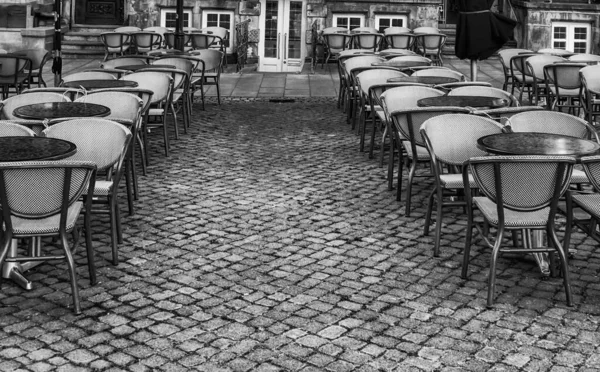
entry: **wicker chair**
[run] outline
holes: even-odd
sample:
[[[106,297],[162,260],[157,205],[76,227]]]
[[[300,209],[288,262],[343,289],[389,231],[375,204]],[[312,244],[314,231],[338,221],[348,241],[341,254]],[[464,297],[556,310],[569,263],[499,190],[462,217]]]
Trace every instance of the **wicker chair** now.
[[[572,307],[573,301],[570,286],[569,271],[566,254],[556,234],[555,219],[559,199],[568,188],[572,169],[576,158],[557,156],[490,156],[471,158],[463,171],[468,218],[461,277],[467,279],[472,241],[473,227],[477,228],[487,246],[492,248],[488,281],[487,306],[492,307],[495,291],[497,260],[500,253],[558,253],[562,263],[561,268],[565,290],[567,305]],[[547,232],[548,246],[531,246],[502,247],[504,232],[511,232],[520,230],[535,230]],[[474,207],[479,210],[486,224],[496,229],[496,235],[490,240],[487,227],[474,222]],[[482,196],[475,196],[469,186],[468,171],[469,169]],[[535,187],[523,187],[523,185],[535,185]]]
[[[386,90],[380,97],[385,115],[391,119],[388,122],[388,131],[390,138],[390,154],[388,164],[388,188],[392,189],[394,166],[394,151],[396,147],[398,148],[399,160],[396,200],[401,200],[402,178],[402,168],[404,161],[402,158],[402,149],[404,146],[411,168],[409,171],[407,187],[406,191],[407,203],[405,211],[406,216],[410,216],[410,200],[413,177],[415,177],[417,163],[430,162],[429,155],[424,146],[415,146],[416,154],[412,151],[412,147],[404,133],[398,131],[405,119],[404,113],[395,119],[397,123],[393,123],[392,117],[394,112],[397,111],[417,108],[417,101],[423,98],[432,97],[438,97],[445,94],[441,91],[430,87],[413,85],[407,85]]]
[[[428,33],[426,34],[416,35],[415,41],[414,43],[417,53],[430,58],[433,62],[433,64],[439,66],[443,66],[442,50],[446,42],[447,36],[443,34],[437,33]]]
[[[127,127],[132,133],[132,144],[128,153],[125,166],[126,168],[124,172],[125,176],[128,205],[130,215],[134,215],[134,207],[133,202],[138,196],[138,188],[137,175],[135,167],[135,149],[141,129],[142,119],[141,115],[144,102],[138,95],[122,91],[93,91],[86,95],[76,100],[76,102],[82,102],[99,104],[110,108],[111,114],[103,119],[115,121]]]
[[[546,99],[546,106],[549,107],[550,95],[547,89],[544,71],[544,66],[558,62],[563,62],[566,60],[562,57],[548,54],[540,54],[542,55],[531,56],[524,61],[529,74],[533,79],[533,104],[537,106],[541,99]]]
[[[197,63],[192,74],[191,87],[192,90],[190,99],[192,103],[195,92],[200,91],[203,111],[205,108],[205,103],[206,87],[214,86],[216,90],[218,103],[219,105],[221,104],[220,93],[220,78],[222,69],[222,65],[224,57],[224,53],[217,50],[209,49],[205,50],[192,52],[192,56],[199,59],[199,63]]]
[[[412,76],[434,76],[454,78],[459,82],[467,81],[465,75],[457,71],[445,68],[427,68],[425,69],[420,69],[412,73]]]
[[[347,59],[344,61],[341,72],[343,75],[343,87],[341,93],[344,101],[343,106],[345,108],[347,116],[347,122],[350,123],[353,117],[354,111],[359,99],[359,96],[356,83],[353,77],[352,70],[367,67],[372,67],[373,62],[374,63],[382,62],[384,60],[375,55],[369,55],[365,56],[359,56]]]
[[[487,135],[501,133],[503,127],[492,119],[465,114],[438,115],[427,120],[422,124],[420,132],[430,156],[432,163],[432,168],[435,179],[434,188],[429,197],[424,229],[424,235],[428,236],[431,223],[431,217],[434,203],[436,207],[436,212],[434,256],[438,258],[440,251],[440,243],[442,231],[443,207],[466,206],[464,199],[455,201],[448,198],[460,196],[464,189],[463,179],[460,172],[449,173],[444,168],[457,170],[461,169],[464,163],[472,157],[488,155],[477,147],[477,139]],[[434,107],[412,111],[412,121],[416,115],[438,114]],[[476,187],[473,178],[469,177],[470,187]]]
[[[124,76],[124,80],[134,81],[138,83],[138,88],[152,91],[153,93],[150,104],[150,108],[147,111],[143,123],[142,137],[147,165],[149,163],[148,148],[147,129],[151,127],[161,127],[163,131],[165,155],[169,157],[169,136],[167,122],[168,110],[170,106],[171,94],[173,87],[173,79],[168,73],[157,71],[141,71]],[[157,117],[160,119],[152,123],[148,121],[152,117]],[[175,121],[174,126],[178,125]]]
[[[600,155],[581,157],[580,162],[587,177],[593,187],[594,193],[588,191],[580,193],[574,190],[568,190],[566,194],[566,209],[567,222],[565,232],[565,241],[564,243],[565,249],[568,249],[573,225],[575,224],[579,227],[589,236],[599,242],[600,238],[597,231],[598,223],[600,219]],[[574,217],[573,207],[580,208],[590,216],[590,219],[586,221],[577,221]]]
[[[323,62],[322,67],[324,67],[324,64],[328,63],[330,59],[336,59],[338,54],[342,51],[350,48],[351,43],[352,39],[352,35],[345,33],[335,32],[329,33],[324,30],[322,35],[322,39],[324,44],[325,50],[325,58]]]
[[[112,250],[112,261],[114,265],[118,265],[118,243],[122,243],[122,232],[118,199],[119,183],[124,170],[123,164],[129,153],[132,134],[126,127],[114,121],[97,118],[81,118],[62,122],[52,125],[42,133],[47,137],[65,139],[77,145],[77,151],[69,160],[91,162],[96,165],[99,175],[91,192],[94,198],[92,206],[103,205],[107,208],[92,209],[92,213],[108,214],[110,218],[111,246]]]
[[[43,70],[46,63],[52,59],[52,53],[44,49],[25,49],[14,52],[14,54],[21,55],[25,56],[31,60],[31,65],[26,67],[29,71],[30,76],[30,80],[28,82],[28,87],[32,84],[37,84],[39,88],[43,85],[45,88],[47,85],[43,78]]]
[[[358,107],[358,128],[360,136],[359,150],[364,152],[364,144],[366,136],[367,121],[370,120],[372,123],[372,136],[374,140],[375,132],[378,127],[377,123],[379,120],[376,111],[383,111],[383,108],[371,101],[370,88],[375,85],[386,84],[388,79],[396,77],[404,77],[409,76],[404,73],[390,68],[374,68],[360,72],[356,75],[357,89],[360,99]]]
[[[598,114],[600,116],[600,65],[590,66],[585,67],[580,70],[580,77],[582,84],[582,95],[581,100],[585,115],[590,125],[595,126]]]
[[[521,53],[533,53],[533,51],[527,49],[515,48],[509,48],[498,51],[498,56],[500,61],[503,68],[504,78],[502,89],[506,91],[508,90],[508,85],[512,86],[514,79],[511,73],[510,62],[511,58]],[[514,89],[511,93],[514,94]]]
[[[129,32],[109,32],[100,34],[100,39],[104,47],[105,51],[105,55],[103,61],[106,61],[110,55],[116,56],[119,55],[123,56],[131,47],[131,36]]]
[[[548,109],[562,111],[566,108],[568,112],[575,115],[579,115],[581,106],[580,95],[582,85],[579,72],[587,64],[581,63],[557,63],[544,66],[544,76],[546,85],[546,89],[549,95],[548,104]]]
[[[6,120],[0,120],[0,137],[28,136],[34,136],[37,134],[28,127],[24,125],[10,121]]]
[[[386,33],[384,37],[387,48],[393,49],[408,50],[412,50],[414,43],[415,39],[415,35],[409,32],[398,32],[396,33]]]
[[[570,55],[567,59],[572,62],[579,62],[594,65],[600,63],[600,55],[592,54],[580,53],[582,54],[575,54],[571,56]]]
[[[139,31],[131,34],[133,46],[134,46],[136,53],[141,54],[146,53],[155,49],[158,49],[162,47],[163,40],[163,36],[158,33],[146,31]]]
[[[527,91],[529,103],[532,101],[532,94],[534,81],[527,68],[525,62],[529,57],[538,55],[535,53],[520,53],[510,58],[510,74],[512,78],[511,89],[511,94],[515,95],[515,89],[519,89],[519,102],[523,103],[523,93]]]
[[[17,95],[21,92],[25,86],[30,87],[31,77],[29,66],[32,66],[32,61],[27,57],[22,55],[6,54],[0,54],[0,87],[2,90],[2,99],[7,99],[12,88]]]
[[[380,50],[383,39],[383,35],[378,33],[364,33],[356,33],[352,35],[352,44],[355,49],[371,51],[376,52]]]
[[[63,77],[62,80],[61,85],[67,82],[82,80],[115,80],[116,76],[108,72],[98,71],[82,71],[80,72],[76,72],[72,74]]]
[[[72,252],[77,248],[78,238],[72,248],[69,243],[67,233],[78,232],[77,221],[84,210],[84,226],[90,282],[93,286],[96,282],[96,275],[94,263],[94,253],[91,241],[90,209],[96,169],[94,163],[69,160],[57,162],[52,161],[0,163],[0,198],[1,210],[4,226],[0,256],[0,266],[6,262],[16,262],[58,260],[66,260],[70,279],[74,313],[80,314],[81,310],[75,263]],[[23,258],[9,253],[13,239],[30,238],[37,240],[46,236],[59,236],[61,243],[59,247],[64,253],[60,255],[42,255],[41,244],[33,244],[29,254]],[[81,201],[81,195],[88,195]]]

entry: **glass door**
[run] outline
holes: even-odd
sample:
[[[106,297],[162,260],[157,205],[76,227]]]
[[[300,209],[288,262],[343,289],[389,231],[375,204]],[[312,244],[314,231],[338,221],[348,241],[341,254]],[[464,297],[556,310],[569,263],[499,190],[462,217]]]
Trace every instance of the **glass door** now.
[[[261,0],[261,8],[265,11],[261,12],[260,20],[261,30],[259,45],[259,72],[300,72],[303,66],[306,52],[305,45],[305,0]]]

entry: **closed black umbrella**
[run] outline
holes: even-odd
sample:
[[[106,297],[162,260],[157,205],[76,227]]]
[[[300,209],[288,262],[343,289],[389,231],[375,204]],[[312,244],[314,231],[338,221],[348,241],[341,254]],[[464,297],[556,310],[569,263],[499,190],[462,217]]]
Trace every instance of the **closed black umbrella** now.
[[[487,59],[502,47],[505,43],[513,38],[513,30],[517,23],[516,21],[497,13],[493,13],[490,9],[495,0],[457,0],[459,14],[458,18],[455,51],[456,56],[462,59],[471,59],[471,68],[472,80],[475,81],[477,73],[477,61]]]
[[[61,31],[61,0],[55,0],[54,19],[55,23],[54,24],[53,51],[53,58],[52,71],[55,76],[54,81],[54,85],[57,86],[60,84],[62,71],[61,44],[61,38],[62,40]]]

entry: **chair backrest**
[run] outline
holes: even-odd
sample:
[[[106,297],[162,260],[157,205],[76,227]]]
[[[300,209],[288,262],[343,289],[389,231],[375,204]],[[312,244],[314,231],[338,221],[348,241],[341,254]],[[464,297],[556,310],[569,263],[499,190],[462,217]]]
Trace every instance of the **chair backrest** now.
[[[70,100],[67,96],[60,93],[50,92],[33,92],[31,93],[16,95],[10,97],[2,101],[1,115],[2,119],[6,119],[10,120],[15,119],[20,119],[13,115],[13,111],[18,107],[30,104],[52,102],[69,102]]]
[[[37,134],[33,130],[23,125],[9,121],[5,120],[0,120],[0,137],[28,136],[34,136]]]
[[[552,206],[550,218],[554,217],[553,212],[560,197],[569,185],[572,170],[576,158],[563,156],[488,156],[486,157],[474,157],[469,160],[469,166],[474,179],[479,187],[480,192],[498,204],[498,212],[503,213],[502,207],[518,211],[533,211]]]
[[[382,62],[384,60],[380,57],[375,55],[367,55],[365,56],[359,56],[347,59],[343,64],[343,68],[347,78],[349,78],[351,74],[353,69],[357,68],[366,67],[371,67],[373,63]]]
[[[368,97],[370,87],[374,85],[386,84],[388,79],[396,77],[404,77],[408,76],[408,75],[400,71],[392,69],[378,68],[375,68],[367,70],[361,72],[356,75],[356,79],[359,87],[364,97]]]
[[[80,89],[76,88],[58,87],[46,87],[44,88],[29,88],[22,91],[21,94],[38,93],[48,92],[49,93],[58,93],[64,96],[69,100],[72,101],[82,95],[85,94],[85,90]]]
[[[117,91],[92,91],[86,95],[77,99],[76,102],[81,102],[99,104],[110,108],[111,114],[104,119],[115,120],[121,122],[129,122],[133,124],[138,123],[141,117],[141,113],[143,102],[138,96],[127,92]]]
[[[412,31],[410,28],[406,27],[389,27],[383,30],[384,34],[384,35],[400,33],[411,33]]]
[[[526,60],[530,57],[539,55],[536,53],[529,53],[523,52],[525,53],[520,53],[510,58],[510,62],[511,76],[525,78],[531,75],[526,65]]]
[[[399,33],[385,33],[385,40],[389,48],[398,49],[410,49],[413,45],[415,39],[415,35],[411,33],[406,33],[408,32],[403,33],[397,32]]]
[[[142,29],[138,27],[134,26],[121,26],[123,27],[118,27],[113,30],[113,32],[122,33],[132,33],[142,31]]]
[[[203,61],[202,65],[204,66],[204,71],[209,71],[220,72],[223,61],[223,52],[217,50],[211,49],[196,51],[193,54],[194,57],[198,58]]]
[[[151,104],[164,103],[170,96],[173,83],[173,78],[164,72],[150,71],[139,71],[126,75],[121,80],[134,81],[138,83],[138,87],[137,88],[149,90],[153,92]]]
[[[367,33],[376,34],[380,32],[375,28],[371,27],[358,27],[353,29],[352,28],[351,32],[356,34],[363,33]]]
[[[164,40],[164,34],[171,31],[168,28],[160,26],[150,26],[152,27],[147,27],[142,30],[142,31],[147,32],[154,32],[161,35],[163,38]]]
[[[533,76],[535,80],[544,81],[544,66],[558,62],[565,61],[563,57],[547,54],[539,54],[541,55],[532,56],[526,59],[525,64],[529,72],[529,75]]]
[[[113,69],[122,66],[130,65],[147,64],[148,62],[148,58],[140,57],[132,57],[126,56],[124,57],[119,57],[102,62],[100,66],[106,69]]]
[[[413,72],[412,76],[430,76],[445,77],[454,78],[460,81],[465,81],[466,79],[465,75],[457,71],[446,68],[442,68],[436,67],[437,68],[421,69]]]
[[[410,142],[413,155],[417,154],[415,145],[416,146],[426,147],[425,141],[421,134],[420,129],[424,122],[436,116],[450,114],[454,113],[467,115],[469,110],[458,107],[413,107],[411,108],[396,110],[392,110],[389,115],[396,130]]]
[[[326,48],[328,48],[331,53],[338,53],[338,52],[349,48],[352,38],[351,34],[335,33],[323,33],[322,38],[325,44]]]
[[[334,33],[339,32],[349,32],[347,28],[341,27],[327,27],[322,30],[322,34]]]
[[[382,93],[380,97],[381,103],[387,117],[393,111],[394,111],[419,107],[417,103],[420,99],[432,97],[438,97],[444,95],[444,92],[430,87],[414,85],[405,85],[389,89]]]
[[[123,160],[132,135],[130,130],[126,127],[114,121],[100,118],[79,118],[71,120],[63,121],[50,126],[43,133],[46,137],[63,139],[74,143],[77,147],[77,152],[68,160],[87,161],[92,162],[97,166],[98,170],[105,170],[119,164]]]
[[[592,139],[599,143],[597,132],[586,121],[578,117],[566,113],[555,111],[543,110],[545,111],[535,111],[525,112],[513,115],[510,119],[510,127],[513,132],[532,132],[556,134],[564,135],[586,139]]]
[[[192,48],[195,49],[207,49],[216,42],[221,39],[217,36],[212,34],[200,33],[195,32],[190,35]]]
[[[585,89],[590,93],[596,94],[600,94],[600,65],[595,65],[593,66],[586,66],[580,70],[580,78]]]
[[[144,115],[149,108],[154,93],[150,90],[137,87],[133,88],[125,87],[127,88],[111,88],[94,90],[93,93],[94,94],[102,92],[107,92],[128,93],[136,96],[142,100],[142,104],[141,115]]]
[[[511,117],[515,115],[523,112],[534,111],[544,111],[546,107],[536,106],[516,106],[512,107],[504,107],[495,109],[477,110],[471,111],[471,115],[478,115],[486,117],[494,120],[498,122],[503,125],[510,125],[510,121]]]
[[[600,55],[591,54],[583,53],[579,53],[581,54],[576,54],[572,55],[567,58],[569,61],[578,62],[588,62],[591,64],[596,64],[600,62]]]
[[[176,69],[182,70],[186,72],[191,77],[194,67],[198,64],[187,58],[174,57],[168,56],[170,57],[163,57],[153,61],[152,64],[153,66],[168,65],[175,66]]]
[[[389,49],[380,50],[379,55],[384,58],[389,59],[400,56],[415,56],[419,55],[417,53],[413,51],[408,49],[388,48]]]
[[[499,51],[498,52],[499,59],[504,70],[507,74],[510,70],[510,62],[511,58],[521,53],[533,53],[533,51],[527,49],[517,48],[507,48]]]
[[[101,33],[100,38],[103,44],[109,52],[114,53],[118,52],[121,53],[128,49],[131,41],[131,36],[129,33],[121,32],[108,32],[106,33]]]
[[[354,48],[374,51],[374,52],[379,50],[383,39],[383,35],[378,33],[357,33],[352,36],[352,41],[354,45]]]
[[[61,221],[65,224],[67,210],[69,206],[76,202],[89,187],[94,184],[93,177],[95,173],[95,167],[93,163],[69,159],[58,162],[54,161],[14,162],[0,163],[0,202],[2,206],[3,219],[6,226],[6,230],[12,232],[12,216],[31,219],[36,219],[52,216],[58,214],[63,214]]]
[[[458,81],[460,82],[447,83],[435,85],[435,88],[440,89],[444,89],[450,91],[454,89],[460,88],[463,87],[492,87],[491,83],[487,82],[475,81]]]
[[[31,65],[27,67],[32,70],[39,70],[51,57],[51,53],[45,49],[26,49],[22,50],[18,50],[13,53],[17,55],[22,55],[30,59]]]
[[[573,52],[562,49],[552,48],[542,48],[537,51],[537,53],[542,54],[546,54],[558,56],[569,55],[573,54]]]
[[[114,80],[116,79],[114,75],[110,73],[106,72],[98,71],[80,71],[82,72],[77,72],[63,77],[63,82],[67,82],[81,80]]]
[[[544,77],[548,85],[554,85],[555,88],[566,89],[577,89],[581,87],[581,81],[579,71],[587,64],[574,62],[566,63],[561,62],[544,66]]]
[[[488,135],[502,133],[502,125],[491,119],[472,115],[466,114],[452,114],[436,116],[424,121],[420,129],[421,134],[432,157],[445,164],[460,166],[472,157],[488,155],[485,151],[481,150],[477,145],[477,140],[481,137]]]
[[[447,37],[446,35],[437,33],[429,33],[416,36],[416,42],[419,44],[416,46],[426,52],[434,52],[440,50],[444,45],[446,41]]]
[[[209,27],[205,27],[200,30],[201,32],[205,33],[209,33],[217,36],[224,40],[227,38],[229,31],[227,28],[216,26],[213,26]]]
[[[131,34],[134,43],[138,53],[144,53],[154,49],[157,49],[161,47],[163,39],[162,35],[158,33],[146,31],[139,31]]]
[[[588,156],[580,158],[580,162],[590,182],[593,186],[596,193],[600,192],[600,155],[595,155],[593,156]]]
[[[163,35],[165,46],[168,48],[174,48],[175,44],[175,36],[174,32],[168,31],[170,32],[165,32]]]
[[[483,96],[499,98],[507,100],[509,102],[509,106],[514,107],[520,105],[518,99],[513,95],[501,89],[496,88],[492,87],[480,86],[466,86],[462,87],[458,87],[451,90],[448,94],[450,96],[460,95],[465,96]]]
[[[436,34],[440,33],[439,29],[435,27],[427,26],[421,26],[423,27],[418,27],[412,30],[413,33],[416,34]]]
[[[0,77],[9,79],[14,78],[15,82],[20,73],[33,64],[28,57],[22,55],[6,54],[0,54]]]

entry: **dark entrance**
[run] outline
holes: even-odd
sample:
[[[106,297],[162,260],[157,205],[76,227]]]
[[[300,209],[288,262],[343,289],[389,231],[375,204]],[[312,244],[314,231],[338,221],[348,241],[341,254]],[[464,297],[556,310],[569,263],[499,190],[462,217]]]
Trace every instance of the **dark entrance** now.
[[[456,0],[442,0],[442,12],[443,10],[442,18],[445,24],[456,24],[458,19],[458,9],[456,4]]]
[[[77,0],[75,10],[75,22],[80,24],[101,25],[122,25],[124,22],[124,0]]]

